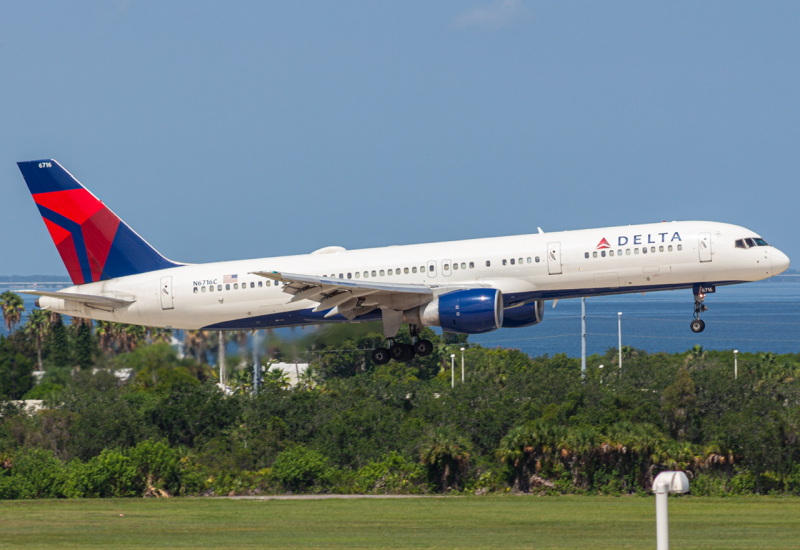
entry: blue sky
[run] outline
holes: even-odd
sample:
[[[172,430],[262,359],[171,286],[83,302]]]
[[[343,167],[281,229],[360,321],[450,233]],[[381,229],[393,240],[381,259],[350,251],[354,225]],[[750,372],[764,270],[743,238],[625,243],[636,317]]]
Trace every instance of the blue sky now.
[[[529,0],[406,2],[157,2],[155,1],[4,2],[0,7],[0,203],[3,207],[0,274],[66,274],[14,162],[55,157],[164,255],[179,261],[200,262],[309,252],[329,244],[354,248],[535,232],[680,219],[706,219],[744,224],[787,252],[800,268],[800,32],[800,2],[537,2]]]

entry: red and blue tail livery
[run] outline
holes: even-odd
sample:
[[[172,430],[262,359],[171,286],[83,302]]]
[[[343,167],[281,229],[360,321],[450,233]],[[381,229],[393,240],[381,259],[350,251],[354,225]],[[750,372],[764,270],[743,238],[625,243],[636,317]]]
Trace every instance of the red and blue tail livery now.
[[[181,265],[166,259],[119,218],[55,160],[47,160],[19,162],[19,167],[52,238],[74,284],[82,284],[169,268]]]

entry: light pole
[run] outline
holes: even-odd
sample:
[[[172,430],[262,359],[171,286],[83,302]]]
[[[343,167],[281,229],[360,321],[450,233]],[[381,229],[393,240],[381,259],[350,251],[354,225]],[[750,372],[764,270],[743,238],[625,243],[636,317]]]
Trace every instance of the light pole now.
[[[461,377],[462,385],[465,381],[465,357],[464,355],[465,351],[465,347],[461,347],[460,349],[461,353]]]
[[[738,355],[739,351],[735,349],[734,351],[733,349],[734,359],[734,376],[735,380],[738,379]]]
[[[622,355],[622,339],[621,324],[622,312],[618,312],[618,339],[619,361],[619,368],[622,369],[622,364],[623,360]]]
[[[451,356],[451,388],[454,388],[454,379],[455,381],[454,374],[454,370],[455,354],[451,352],[450,358]]]
[[[581,376],[584,381],[586,377],[586,298],[582,296],[581,301]]]

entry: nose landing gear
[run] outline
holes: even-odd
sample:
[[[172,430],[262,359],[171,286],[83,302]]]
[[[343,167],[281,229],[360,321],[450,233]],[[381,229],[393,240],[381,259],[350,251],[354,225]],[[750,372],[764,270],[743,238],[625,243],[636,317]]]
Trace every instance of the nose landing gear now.
[[[705,295],[709,292],[714,293],[715,289],[713,285],[694,285],[693,289],[694,299],[694,319],[689,326],[694,333],[701,333],[705,328],[705,323],[700,317],[701,313],[707,311],[709,307],[704,304]]]

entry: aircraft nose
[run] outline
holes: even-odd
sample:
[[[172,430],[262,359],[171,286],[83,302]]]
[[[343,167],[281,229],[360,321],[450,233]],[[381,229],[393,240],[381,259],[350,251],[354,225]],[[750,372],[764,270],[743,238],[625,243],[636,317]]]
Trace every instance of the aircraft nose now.
[[[773,275],[777,275],[787,270],[790,265],[790,261],[787,255],[781,251],[773,247],[771,255],[771,263],[772,267]]]

